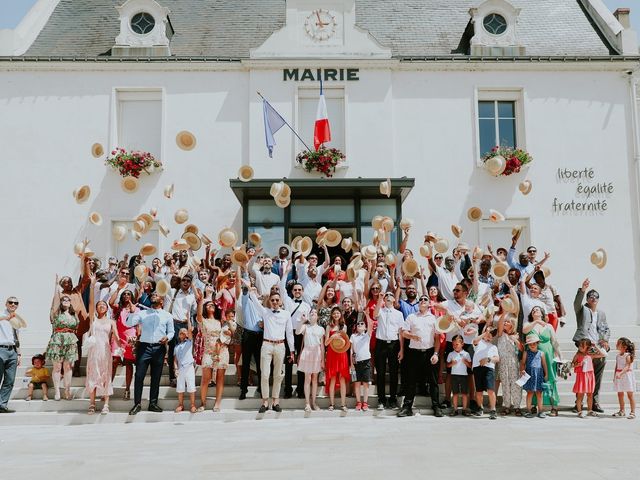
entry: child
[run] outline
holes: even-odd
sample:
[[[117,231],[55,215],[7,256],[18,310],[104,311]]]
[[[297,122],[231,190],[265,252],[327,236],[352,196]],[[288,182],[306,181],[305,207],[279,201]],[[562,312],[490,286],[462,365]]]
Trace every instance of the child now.
[[[452,410],[449,416],[456,416],[459,414],[458,409],[458,395],[462,395],[462,412],[466,417],[470,414],[468,410],[468,373],[467,369],[472,367],[471,358],[468,352],[463,349],[464,341],[461,335],[456,335],[452,338],[452,342],[454,351],[450,352],[447,357],[447,368],[451,368],[451,386],[453,395]]]
[[[500,359],[497,348],[492,342],[496,332],[495,327],[487,327],[482,335],[478,336],[473,342],[475,349],[472,362],[474,379],[475,380],[476,400],[478,408],[474,414],[476,416],[482,416],[483,412],[483,392],[487,391],[489,400],[490,416],[492,420],[497,419],[495,385],[495,365]]]
[[[305,373],[304,380],[304,391],[306,403],[305,408],[305,412],[309,412],[312,410],[319,410],[316,401],[318,382],[318,373],[324,369],[324,349],[322,345],[325,331],[322,327],[318,325],[318,313],[316,309],[310,311],[308,319],[303,313],[301,322],[295,333],[299,335],[304,335],[303,343],[304,347],[298,360],[298,370]]]
[[[31,380],[28,386],[28,396],[26,397],[26,401],[30,401],[33,395],[34,389],[42,389],[43,393],[43,402],[48,400],[47,392],[48,394],[48,387],[47,382],[50,376],[49,371],[44,365],[45,361],[45,357],[41,354],[36,354],[32,359],[32,368],[26,371],[26,375],[31,377]]]
[[[526,402],[527,406],[527,411],[524,418],[532,418],[535,416],[532,410],[532,400],[534,393],[537,399],[538,411],[538,418],[546,418],[543,408],[542,394],[543,392],[543,383],[548,379],[548,373],[546,360],[544,355],[538,348],[540,340],[539,335],[532,333],[526,336],[526,348],[521,360],[520,366],[521,376],[526,372],[530,377],[522,388],[527,392]]]
[[[187,315],[187,329],[181,328],[178,333],[179,343],[175,346],[174,355],[174,363],[177,374],[176,392],[178,393],[178,405],[174,412],[178,413],[184,411],[184,394],[185,390],[189,393],[190,401],[190,413],[196,413],[195,398],[196,387],[195,382],[195,375],[192,334],[193,329],[191,319]]]
[[[575,355],[572,362],[576,376],[573,392],[577,394],[577,399],[576,404],[578,411],[578,416],[584,419],[587,415],[596,417],[600,415],[592,410],[593,402],[593,394],[595,387],[595,377],[592,358],[602,358],[605,356],[598,348],[592,348],[593,345],[589,339],[585,338],[578,341],[578,351]],[[587,398],[588,414],[582,410],[582,401],[586,393]]]
[[[614,389],[618,394],[618,398],[620,409],[617,413],[613,414],[614,417],[625,417],[624,396],[626,391],[630,406],[630,413],[627,419],[635,419],[635,403],[634,394],[636,386],[633,365],[635,358],[635,346],[628,338],[622,337],[617,342],[616,347],[618,350],[616,357],[616,365],[614,375]]]
[[[369,385],[371,381],[371,373],[370,334],[368,333],[372,327],[372,321],[369,315],[368,309],[364,310],[367,322],[362,319],[358,319],[356,326],[356,333],[352,334],[350,338],[351,346],[351,359],[350,357],[351,370],[355,370],[356,376],[354,386],[356,401],[356,411],[368,411],[369,408],[368,403]]]

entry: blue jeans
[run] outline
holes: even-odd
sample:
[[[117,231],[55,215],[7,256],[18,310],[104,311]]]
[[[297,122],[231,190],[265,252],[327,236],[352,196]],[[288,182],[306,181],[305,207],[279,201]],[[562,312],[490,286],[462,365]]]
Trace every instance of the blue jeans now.
[[[0,407],[6,408],[13,388],[16,374],[18,359],[17,351],[3,348],[0,348]]]

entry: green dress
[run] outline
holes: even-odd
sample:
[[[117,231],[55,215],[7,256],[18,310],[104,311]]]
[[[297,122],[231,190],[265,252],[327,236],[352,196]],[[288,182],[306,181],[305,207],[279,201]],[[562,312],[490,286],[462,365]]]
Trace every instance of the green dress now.
[[[55,332],[59,329],[69,329],[74,331],[78,328],[79,321],[76,316],[71,317],[63,313],[56,315],[52,323],[53,332],[45,353],[47,359],[53,362],[67,362],[74,363],[78,358],[78,347],[77,349],[78,340],[76,333],[68,332]]]
[[[545,389],[543,392],[543,401],[544,405],[552,405],[557,407],[559,404],[559,395],[557,385],[557,373],[554,360],[555,356],[554,348],[552,342],[551,326],[547,325],[538,335],[540,339],[538,349],[544,354],[547,367],[549,389]]]

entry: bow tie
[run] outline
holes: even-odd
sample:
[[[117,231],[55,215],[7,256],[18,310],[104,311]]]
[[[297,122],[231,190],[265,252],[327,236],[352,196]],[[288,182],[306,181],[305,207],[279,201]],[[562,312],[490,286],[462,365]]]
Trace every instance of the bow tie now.
[[[280,311],[278,310],[272,310],[273,313],[277,313]]]
[[[302,300],[300,299],[294,299],[294,302],[297,303],[302,303]]]

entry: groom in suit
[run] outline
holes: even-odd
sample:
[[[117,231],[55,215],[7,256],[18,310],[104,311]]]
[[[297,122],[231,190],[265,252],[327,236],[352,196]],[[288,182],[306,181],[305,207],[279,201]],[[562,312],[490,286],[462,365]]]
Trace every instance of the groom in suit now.
[[[582,285],[578,290],[574,302],[574,308],[577,322],[576,331],[573,337],[573,341],[577,343],[580,339],[589,338],[593,344],[608,352],[610,349],[609,345],[610,331],[607,322],[605,313],[597,308],[599,300],[599,295],[597,291],[593,289],[589,290],[589,279],[585,279]],[[598,396],[602,378],[605,369],[606,357],[593,360],[594,373],[595,377],[595,388],[593,398],[593,410],[599,413],[603,413],[603,409],[599,406]],[[587,300],[585,304],[582,303],[585,296],[585,291]]]

